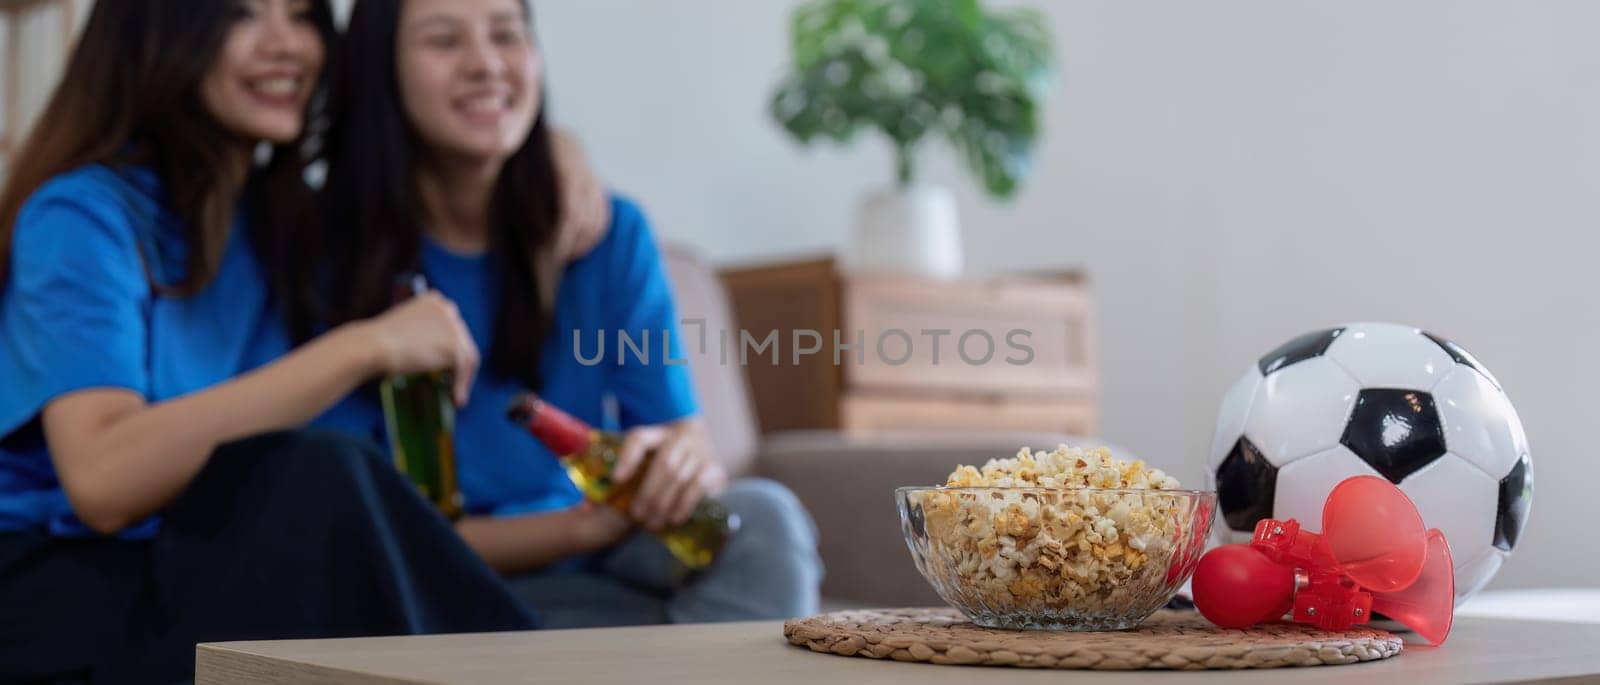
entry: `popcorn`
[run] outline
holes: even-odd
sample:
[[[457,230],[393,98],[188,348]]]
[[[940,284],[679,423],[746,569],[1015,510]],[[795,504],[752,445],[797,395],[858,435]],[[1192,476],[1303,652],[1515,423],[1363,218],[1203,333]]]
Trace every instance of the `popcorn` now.
[[[939,584],[979,606],[1002,607],[1057,614],[1095,614],[1164,599],[1167,570],[1178,545],[1178,529],[1183,499],[1139,492],[1105,492],[1087,488],[1158,491],[1179,489],[1179,481],[1139,461],[1127,462],[1115,458],[1104,447],[1087,450],[1062,445],[1047,453],[1023,448],[1013,458],[993,459],[979,468],[962,464],[948,476],[947,487],[1043,488],[1051,491],[969,491],[938,489],[919,493],[931,553],[928,571]]]

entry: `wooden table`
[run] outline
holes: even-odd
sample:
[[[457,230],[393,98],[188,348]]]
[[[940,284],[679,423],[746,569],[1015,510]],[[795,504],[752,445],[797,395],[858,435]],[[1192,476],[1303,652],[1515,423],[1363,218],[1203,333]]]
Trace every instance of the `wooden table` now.
[[[1408,643],[1401,655],[1385,661],[1354,665],[1248,671],[1158,672],[1070,672],[984,667],[940,666],[818,654],[786,644],[779,622],[764,622],[486,634],[203,644],[196,649],[198,684],[319,683],[393,684],[404,683],[635,683],[704,685],[708,683],[816,684],[873,683],[1022,683],[1324,683],[1337,684],[1393,682],[1415,685],[1438,683],[1533,682],[1600,682],[1600,625],[1460,617],[1445,647],[1435,648]]]

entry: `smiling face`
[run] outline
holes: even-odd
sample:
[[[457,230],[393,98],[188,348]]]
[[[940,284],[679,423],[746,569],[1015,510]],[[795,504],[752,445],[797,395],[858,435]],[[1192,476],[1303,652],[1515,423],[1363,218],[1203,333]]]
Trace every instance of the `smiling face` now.
[[[200,84],[201,101],[223,129],[248,140],[267,140],[277,143],[291,142],[302,133],[306,107],[314,91],[324,63],[326,46],[313,19],[311,0],[238,0],[234,19],[219,54]]]
[[[402,103],[408,119],[429,154],[476,162],[504,162],[525,143],[538,113],[541,62],[531,40],[527,15],[520,0],[404,0],[396,42],[396,65]]]

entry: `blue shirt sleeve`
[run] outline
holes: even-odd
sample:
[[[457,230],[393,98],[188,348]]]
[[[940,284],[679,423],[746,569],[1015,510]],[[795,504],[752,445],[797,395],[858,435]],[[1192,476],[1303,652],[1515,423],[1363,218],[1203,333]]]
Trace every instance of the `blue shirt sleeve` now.
[[[611,260],[607,302],[612,307],[610,328],[627,334],[633,340],[650,339],[649,357],[642,362],[630,351],[618,350],[618,364],[612,368],[610,389],[617,401],[619,419],[622,427],[663,423],[692,416],[698,412],[689,369],[686,364],[677,310],[664,264],[647,219],[635,204],[623,198],[613,198],[613,218],[609,240],[614,242],[608,254]]]
[[[151,295],[135,230],[121,200],[110,187],[77,177],[50,182],[25,203],[16,221],[7,276],[0,295],[1,369],[7,370],[7,389],[0,397],[0,435],[8,434],[37,415],[48,402],[63,394],[82,389],[108,387],[126,388],[145,394],[148,384],[146,315]]]

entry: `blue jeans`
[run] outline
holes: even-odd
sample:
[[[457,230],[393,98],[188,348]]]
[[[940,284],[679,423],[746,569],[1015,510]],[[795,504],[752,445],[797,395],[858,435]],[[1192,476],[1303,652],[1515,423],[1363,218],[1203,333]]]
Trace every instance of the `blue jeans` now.
[[[817,554],[815,524],[792,492],[774,481],[759,479],[738,480],[717,498],[741,518],[741,526],[711,566],[686,578],[678,578],[680,568],[658,539],[641,530],[596,556],[580,570],[548,570],[511,579],[512,590],[541,615],[547,628],[566,628],[789,618],[817,612],[823,564]]]

